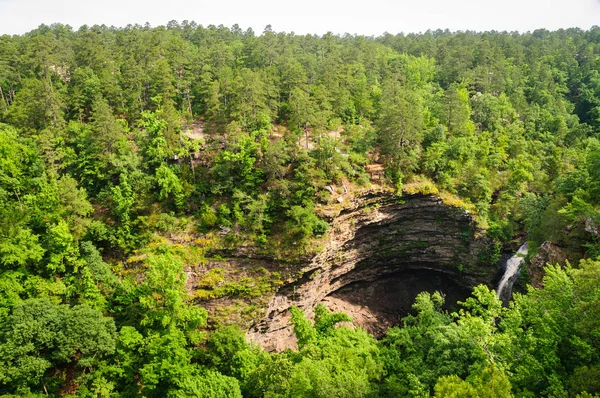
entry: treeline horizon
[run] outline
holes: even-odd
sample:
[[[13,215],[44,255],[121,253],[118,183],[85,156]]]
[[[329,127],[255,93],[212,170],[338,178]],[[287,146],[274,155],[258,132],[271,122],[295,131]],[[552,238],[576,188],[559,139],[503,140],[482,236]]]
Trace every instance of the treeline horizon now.
[[[329,31],[322,33],[297,33],[294,31],[272,29],[273,25],[269,23],[265,25],[259,36],[268,31],[280,34],[303,36],[312,36],[321,37],[327,35],[333,35],[339,37],[361,37],[373,39],[378,39],[388,36],[407,36],[412,35],[416,36],[458,34],[482,34],[523,35],[528,35],[542,32],[551,33],[591,31],[598,29],[599,25],[593,25],[588,28],[585,27],[575,26],[552,29],[541,27],[531,29],[523,30],[489,29],[478,30],[472,29],[463,30],[459,29],[454,30],[447,28],[429,28],[425,30],[418,31],[404,31],[400,30],[396,32],[384,31],[378,34],[371,34],[344,32],[337,32]],[[240,31],[246,34],[250,33],[257,35],[253,27],[249,26],[244,29],[241,24],[235,23],[230,26],[220,23],[209,23],[205,24],[199,23],[193,20],[180,20],[173,19],[166,23],[153,25],[149,22],[141,23],[132,23],[125,25],[119,25],[100,23],[83,23],[77,26],[62,22],[42,23],[36,28],[20,33],[4,33],[0,32],[0,35],[15,36],[23,36],[33,31],[51,27],[62,26],[73,31],[83,30],[93,28],[97,28],[114,30],[168,28],[166,29],[185,28],[228,29],[232,31]]]

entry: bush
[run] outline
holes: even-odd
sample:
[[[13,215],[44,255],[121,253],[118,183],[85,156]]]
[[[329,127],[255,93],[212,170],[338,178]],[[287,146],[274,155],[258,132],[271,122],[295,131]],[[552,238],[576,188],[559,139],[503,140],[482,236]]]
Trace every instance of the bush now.
[[[327,231],[329,226],[326,222],[319,219],[314,212],[313,208],[307,208],[299,206],[294,206],[285,214],[290,218],[287,224],[291,235],[301,239],[305,239],[309,237],[322,234]]]
[[[217,224],[218,218],[213,209],[206,205],[204,205],[202,209],[199,217],[199,221],[200,221],[199,225],[201,229],[208,229],[212,228]]]

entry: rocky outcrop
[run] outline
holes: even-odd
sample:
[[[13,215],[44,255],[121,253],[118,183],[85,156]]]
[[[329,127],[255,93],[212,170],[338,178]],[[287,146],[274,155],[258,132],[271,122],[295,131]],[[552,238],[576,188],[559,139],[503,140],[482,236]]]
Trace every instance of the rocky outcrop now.
[[[417,295],[423,291],[433,292],[440,291],[445,297],[446,309],[451,309],[455,306],[457,301],[462,301],[468,297],[471,290],[454,282],[452,277],[444,273],[427,270],[410,269],[402,271],[368,282],[356,282],[343,287],[327,296],[321,301],[330,311],[347,313],[353,320],[352,325],[364,329],[377,338],[383,337],[388,329],[392,326],[398,325],[403,317],[409,313]]]
[[[412,195],[399,198],[389,193],[371,192],[358,197],[336,216],[332,218],[330,232],[324,249],[307,263],[298,279],[282,287],[269,304],[265,317],[249,331],[248,336],[268,350],[277,351],[293,347],[295,343],[292,332],[289,310],[291,306],[297,306],[311,316],[313,307],[329,296],[327,301],[333,309],[342,307],[341,302],[349,303],[355,308],[368,307],[369,302],[383,301],[386,290],[419,290],[414,272],[420,273],[421,280],[438,279],[439,283],[431,285],[443,288],[452,285],[465,291],[480,283],[490,284],[496,270],[495,264],[489,264],[490,245],[477,229],[472,216],[463,210],[446,205],[438,197],[430,195]],[[398,298],[398,311],[409,308],[415,296],[410,294],[402,299]],[[378,324],[377,314],[380,309],[365,308],[365,319],[372,319],[374,325]],[[393,321],[385,319],[385,327]],[[413,281],[402,285],[401,280]]]
[[[556,264],[565,265],[568,257],[564,250],[555,243],[550,241],[545,241],[540,247],[535,255],[530,259],[530,263],[526,265],[529,278],[529,282],[533,287],[540,288],[543,286],[544,268],[547,264]]]

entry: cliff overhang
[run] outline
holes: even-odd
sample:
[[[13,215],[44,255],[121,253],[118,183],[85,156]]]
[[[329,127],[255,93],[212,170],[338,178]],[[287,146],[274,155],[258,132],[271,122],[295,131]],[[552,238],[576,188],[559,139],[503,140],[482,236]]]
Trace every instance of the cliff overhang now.
[[[399,323],[400,317],[408,312],[416,294],[423,290],[440,290],[445,294],[449,305],[466,297],[473,286],[482,283],[491,285],[496,269],[491,260],[491,243],[477,226],[472,215],[462,209],[444,204],[439,197],[432,195],[406,195],[400,198],[388,192],[369,192],[357,197],[337,215],[332,218],[324,249],[307,262],[296,279],[281,287],[268,306],[265,317],[251,328],[247,336],[268,350],[278,351],[295,346],[289,310],[293,306],[299,307],[310,317],[315,306],[322,302],[333,310],[347,311],[355,320],[355,325],[363,327],[379,336],[390,326]]]

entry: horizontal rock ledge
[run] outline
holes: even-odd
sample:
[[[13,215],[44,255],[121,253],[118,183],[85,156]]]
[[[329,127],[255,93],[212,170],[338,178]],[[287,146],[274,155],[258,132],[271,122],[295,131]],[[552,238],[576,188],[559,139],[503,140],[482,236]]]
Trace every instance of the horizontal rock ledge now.
[[[334,309],[344,307],[340,301],[344,297],[341,293],[331,294],[353,284],[383,284],[389,290],[389,283],[385,282],[386,278],[396,278],[404,272],[412,271],[419,273],[427,272],[442,275],[449,283],[441,283],[440,287],[446,286],[447,294],[453,296],[455,290],[468,291],[477,284],[491,284],[497,266],[490,261],[491,243],[477,227],[472,215],[461,209],[444,204],[439,197],[432,195],[406,195],[401,198],[386,192],[370,192],[355,198],[339,215],[332,217],[330,231],[324,249],[307,262],[299,278],[281,287],[268,306],[265,317],[248,331],[248,338],[270,351],[279,351],[295,347],[295,339],[290,321],[289,308],[296,305],[311,318],[313,307],[332,294],[328,302],[335,302]],[[356,303],[369,302],[365,297],[347,297],[345,302],[354,301],[352,313],[358,318],[372,319],[377,317],[377,311],[364,306],[364,314],[357,313]],[[402,296],[407,302],[399,303],[398,308],[410,307],[414,298],[412,294]],[[402,288],[402,284],[398,282],[398,288]]]

